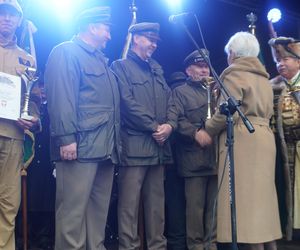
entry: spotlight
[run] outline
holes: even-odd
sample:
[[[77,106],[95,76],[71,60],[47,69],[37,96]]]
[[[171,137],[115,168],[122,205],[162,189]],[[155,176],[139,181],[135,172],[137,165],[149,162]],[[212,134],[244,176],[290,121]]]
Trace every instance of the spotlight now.
[[[272,22],[273,23],[274,23],[278,22],[281,18],[281,11],[279,9],[275,8],[274,8],[269,11],[267,16],[268,20]]]

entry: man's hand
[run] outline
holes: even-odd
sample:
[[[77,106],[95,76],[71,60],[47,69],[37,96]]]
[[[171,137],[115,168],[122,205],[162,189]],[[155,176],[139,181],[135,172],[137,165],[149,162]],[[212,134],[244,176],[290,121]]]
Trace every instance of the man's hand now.
[[[197,131],[195,135],[195,139],[198,143],[200,145],[203,147],[207,146],[208,145],[212,144],[212,138],[210,136],[205,130],[201,129],[202,130]]]
[[[73,160],[77,159],[77,143],[75,142],[73,143],[72,143],[68,145],[60,146],[60,155],[62,160]]]
[[[172,126],[166,123],[167,124],[162,124],[158,126],[156,132],[153,133],[152,136],[156,141],[159,145],[163,145],[166,140],[167,140],[170,135],[172,131]]]
[[[26,129],[29,130],[35,126],[37,126],[39,122],[39,119],[35,117],[34,116],[31,120],[27,120],[19,118],[17,121],[17,125],[23,129],[26,130]]]

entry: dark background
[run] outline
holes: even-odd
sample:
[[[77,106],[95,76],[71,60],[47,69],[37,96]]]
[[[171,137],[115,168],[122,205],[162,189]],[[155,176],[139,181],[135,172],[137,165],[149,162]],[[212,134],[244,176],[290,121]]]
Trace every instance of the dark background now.
[[[268,44],[269,37],[267,13],[271,7],[279,7],[282,12],[282,19],[274,25],[278,35],[300,38],[300,1],[282,0],[278,1],[256,0],[240,1],[218,0],[182,0],[181,8],[171,9],[166,0],[136,0],[135,3],[138,8],[137,17],[138,22],[148,21],[161,23],[161,41],[158,49],[153,56],[161,63],[165,70],[165,76],[168,77],[173,71],[182,70],[182,62],[186,55],[195,49],[180,25],[168,23],[168,16],[182,12],[191,12],[196,14],[199,20],[207,47],[210,52],[211,61],[217,72],[221,73],[227,65],[224,47],[231,35],[239,31],[248,31],[249,22],[245,16],[253,11],[257,16],[256,29],[256,35],[261,45],[263,60],[271,77],[276,75],[276,69],[271,57],[271,53]],[[36,25],[38,29],[35,38],[39,70],[43,72],[48,55],[53,47],[64,40],[69,40],[76,32],[73,18],[63,21],[57,16],[59,12],[68,13],[69,9],[58,7],[54,8],[53,0],[22,0],[21,4],[24,10],[24,15]],[[105,54],[109,57],[111,61],[119,58],[124,45],[128,27],[131,21],[130,7],[132,0],[113,0],[109,1],[101,0],[72,0],[74,17],[82,10],[97,5],[111,5],[113,22],[112,31],[112,39],[105,50]],[[201,47],[203,46],[200,37],[194,18],[187,18],[185,23]]]

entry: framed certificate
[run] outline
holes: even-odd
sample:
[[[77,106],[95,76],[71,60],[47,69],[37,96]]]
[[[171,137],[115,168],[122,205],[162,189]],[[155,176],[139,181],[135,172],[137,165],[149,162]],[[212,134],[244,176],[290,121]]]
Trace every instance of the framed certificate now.
[[[20,77],[1,72],[0,73],[0,118],[8,119],[12,120],[16,120],[20,117],[21,101],[21,79]]]

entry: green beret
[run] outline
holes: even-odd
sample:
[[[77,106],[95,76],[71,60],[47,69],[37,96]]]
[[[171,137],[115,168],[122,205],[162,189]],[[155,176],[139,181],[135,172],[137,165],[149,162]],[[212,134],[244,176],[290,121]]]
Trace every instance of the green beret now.
[[[191,65],[194,64],[198,63],[199,62],[205,62],[204,58],[201,55],[198,50],[196,50],[191,53],[185,58],[183,63],[185,68],[186,68]],[[209,54],[208,50],[205,49],[201,49],[201,51],[202,51],[204,55],[208,57],[209,55]]]
[[[19,13],[21,17],[23,14],[22,9],[18,2],[15,0],[0,0],[0,7],[5,6],[5,5],[11,7]]]
[[[97,6],[99,7],[95,7],[88,9],[87,9],[80,13],[78,17],[77,18],[77,22],[79,26],[84,24],[95,23],[101,23],[109,25],[111,24],[111,14],[110,7],[106,6]]]
[[[143,23],[138,23],[133,25],[129,27],[128,32],[129,32],[133,34],[137,34],[145,36],[151,39],[158,40],[160,40],[159,34],[160,26],[158,23],[142,22]]]

